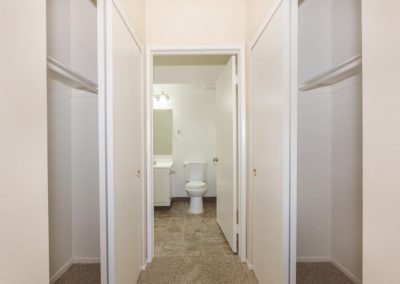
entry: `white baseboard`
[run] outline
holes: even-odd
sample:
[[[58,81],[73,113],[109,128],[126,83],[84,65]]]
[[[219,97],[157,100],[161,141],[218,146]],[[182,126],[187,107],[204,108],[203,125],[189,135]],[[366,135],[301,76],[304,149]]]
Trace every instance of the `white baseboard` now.
[[[139,268],[141,268],[141,272],[142,271],[146,270],[146,264],[143,265]]]
[[[331,263],[338,269],[342,272],[354,282],[357,284],[361,284],[361,280],[358,278],[346,268],[338,261],[334,258],[331,258]]]
[[[331,260],[331,258],[329,257],[297,257],[297,262],[330,262]]]
[[[50,281],[51,284],[55,283],[71,266],[73,263],[72,259],[70,260],[68,260],[59,270],[55,272],[53,276],[51,276]]]
[[[253,270],[253,265],[247,260],[246,259],[246,264],[249,270]]]
[[[94,257],[75,257],[72,262],[75,264],[91,264],[100,263],[100,258]]]

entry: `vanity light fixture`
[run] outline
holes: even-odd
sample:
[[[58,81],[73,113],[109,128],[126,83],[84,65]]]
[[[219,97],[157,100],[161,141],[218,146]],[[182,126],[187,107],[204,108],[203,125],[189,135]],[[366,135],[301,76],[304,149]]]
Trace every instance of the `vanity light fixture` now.
[[[168,102],[170,98],[169,95],[165,94],[163,90],[162,93],[160,95],[156,95],[154,96],[157,102],[160,103],[164,103]]]

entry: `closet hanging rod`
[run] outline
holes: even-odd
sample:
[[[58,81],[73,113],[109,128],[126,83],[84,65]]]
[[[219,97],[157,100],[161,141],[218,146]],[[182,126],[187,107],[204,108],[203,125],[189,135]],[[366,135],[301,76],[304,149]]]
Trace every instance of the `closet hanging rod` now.
[[[66,85],[76,89],[82,90],[96,94],[98,93],[98,87],[97,83],[87,78],[65,66],[53,58],[49,56],[47,58],[47,67],[52,73],[53,78],[58,81]]]
[[[355,56],[336,66],[305,82],[299,87],[299,91],[307,91],[318,88],[323,87],[329,86],[346,79],[358,74],[362,72],[362,56],[363,55],[359,54]]]

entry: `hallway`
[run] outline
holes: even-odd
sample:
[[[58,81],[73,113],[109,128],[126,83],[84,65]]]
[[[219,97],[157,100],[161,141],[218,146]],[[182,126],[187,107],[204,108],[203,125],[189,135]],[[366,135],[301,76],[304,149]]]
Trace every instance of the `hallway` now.
[[[174,200],[171,207],[166,209],[160,208],[155,208],[155,257],[152,262],[140,276],[138,283],[252,283],[258,283],[253,272],[249,270],[246,265],[240,261],[239,257],[231,252],[230,248],[218,226],[216,220],[216,204],[215,199],[206,199],[204,203],[204,213],[199,215],[193,215],[188,212],[189,200]]]

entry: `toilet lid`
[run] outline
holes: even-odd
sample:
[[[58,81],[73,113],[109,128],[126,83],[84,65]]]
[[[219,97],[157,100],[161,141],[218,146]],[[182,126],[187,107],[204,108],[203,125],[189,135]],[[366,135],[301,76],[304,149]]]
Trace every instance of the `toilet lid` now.
[[[206,186],[205,182],[199,181],[190,181],[192,182],[188,182],[186,185],[186,188],[202,188]]]

